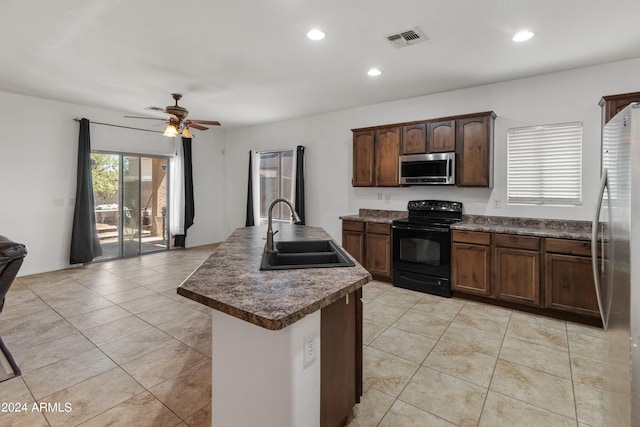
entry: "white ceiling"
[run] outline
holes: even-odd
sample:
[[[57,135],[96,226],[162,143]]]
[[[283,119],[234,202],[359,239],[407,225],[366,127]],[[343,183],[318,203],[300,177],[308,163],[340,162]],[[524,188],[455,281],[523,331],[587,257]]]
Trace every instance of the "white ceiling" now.
[[[640,0],[318,0],[127,0],[51,0],[45,1],[3,0],[0,36],[0,90],[115,110],[126,114],[154,116],[144,107],[172,105],[171,92],[183,93],[181,105],[189,109],[191,119],[220,120],[224,128],[241,127],[433,93],[640,56]],[[428,41],[398,49],[390,45],[385,36],[416,27],[427,37]],[[527,28],[537,34],[531,41],[519,44],[510,41],[515,31]],[[304,34],[314,26],[323,29],[328,36],[321,42],[309,41]],[[385,72],[378,78],[367,77],[366,71],[375,65]],[[141,120],[123,119],[138,127],[150,124]]]

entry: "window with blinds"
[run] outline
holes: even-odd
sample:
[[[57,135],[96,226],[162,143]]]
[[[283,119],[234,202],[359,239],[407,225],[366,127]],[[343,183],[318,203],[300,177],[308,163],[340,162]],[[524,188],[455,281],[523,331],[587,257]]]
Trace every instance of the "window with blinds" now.
[[[508,129],[507,195],[509,204],[539,205],[581,205],[582,139],[582,122],[547,125]]]

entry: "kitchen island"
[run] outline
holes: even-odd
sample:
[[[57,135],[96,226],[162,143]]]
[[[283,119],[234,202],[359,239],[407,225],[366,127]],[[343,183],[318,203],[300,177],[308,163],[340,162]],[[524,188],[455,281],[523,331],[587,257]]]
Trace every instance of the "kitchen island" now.
[[[335,396],[346,392],[355,404],[361,393],[361,350],[362,328],[361,287],[372,278],[360,264],[350,267],[297,269],[261,271],[260,266],[265,243],[266,226],[239,228],[184,281],[177,291],[181,295],[215,309],[212,316],[212,422],[214,426],[315,426],[336,425],[335,416],[344,417],[344,404]],[[331,238],[322,228],[278,223],[274,228],[279,231],[275,240],[326,240]]]

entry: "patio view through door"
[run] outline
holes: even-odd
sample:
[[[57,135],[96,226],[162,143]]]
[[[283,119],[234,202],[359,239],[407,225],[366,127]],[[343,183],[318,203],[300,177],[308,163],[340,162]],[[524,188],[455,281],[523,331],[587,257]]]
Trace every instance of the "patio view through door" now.
[[[169,249],[168,186],[168,157],[163,157],[133,154],[103,152],[95,151],[92,155],[92,166],[96,219],[98,234],[103,253],[97,260],[136,256],[145,253],[165,250]]]

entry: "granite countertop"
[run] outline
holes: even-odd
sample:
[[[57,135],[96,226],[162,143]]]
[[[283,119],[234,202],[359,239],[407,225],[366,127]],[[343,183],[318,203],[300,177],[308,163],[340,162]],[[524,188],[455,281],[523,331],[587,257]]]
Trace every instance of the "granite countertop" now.
[[[340,216],[340,220],[358,221],[365,222],[380,223],[391,224],[393,220],[408,217],[408,211],[377,210],[371,209],[364,209],[360,208],[358,214]]]
[[[591,221],[564,220],[508,217],[473,215],[463,215],[463,221],[451,225],[451,230],[474,231],[535,236],[539,237],[584,240],[591,240]]]
[[[327,306],[361,287],[371,280],[371,275],[358,263],[353,267],[321,268],[259,271],[265,244],[267,226],[257,226],[238,229],[176,289],[178,294],[240,319],[271,330],[282,329],[309,314]],[[328,240],[332,238],[322,228],[279,223],[272,228],[279,231],[275,236],[274,241],[301,240]]]

